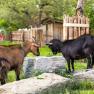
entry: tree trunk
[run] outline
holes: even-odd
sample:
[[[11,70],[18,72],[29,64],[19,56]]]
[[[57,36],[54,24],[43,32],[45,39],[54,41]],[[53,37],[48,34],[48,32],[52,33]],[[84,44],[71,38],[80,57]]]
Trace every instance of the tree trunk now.
[[[76,15],[79,16],[83,16],[83,6],[84,0],[78,0],[76,10]]]

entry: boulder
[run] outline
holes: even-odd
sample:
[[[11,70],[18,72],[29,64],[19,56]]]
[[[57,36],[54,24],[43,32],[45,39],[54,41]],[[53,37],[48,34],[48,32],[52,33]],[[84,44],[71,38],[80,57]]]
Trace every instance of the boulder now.
[[[74,73],[73,77],[74,75],[74,80],[83,80],[81,81],[86,80],[94,81],[94,70],[89,70],[87,71],[83,71],[75,73]]]
[[[40,57],[36,57],[35,59],[27,58],[25,58],[23,66],[24,74],[25,72],[25,77],[30,77],[28,76],[32,75],[32,71],[34,70],[38,70],[44,72],[54,72],[59,69],[63,69],[66,70],[66,66],[65,59],[63,56],[54,56],[48,57],[38,56]]]
[[[66,65],[65,60],[63,56],[54,56],[50,57],[37,57],[35,60],[34,65],[34,69],[36,69],[41,70],[45,72],[55,72],[56,70],[61,68],[64,69],[66,68]]]
[[[48,91],[50,94],[54,94],[55,91],[57,94],[61,93],[60,92],[60,90],[62,90],[66,84],[70,82],[70,79],[64,77],[51,73],[43,73],[43,74],[36,77],[34,77],[18,81],[17,81],[3,85],[4,86],[0,86],[0,94],[48,94]]]

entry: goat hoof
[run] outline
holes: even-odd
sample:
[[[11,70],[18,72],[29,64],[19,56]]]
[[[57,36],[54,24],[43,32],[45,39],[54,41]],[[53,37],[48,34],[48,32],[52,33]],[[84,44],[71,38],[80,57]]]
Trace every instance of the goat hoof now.
[[[74,70],[72,70],[72,73],[74,73]]]
[[[66,72],[70,74],[71,72],[72,71],[68,71]]]
[[[2,82],[1,80],[1,85],[4,85],[5,83],[5,81]]]

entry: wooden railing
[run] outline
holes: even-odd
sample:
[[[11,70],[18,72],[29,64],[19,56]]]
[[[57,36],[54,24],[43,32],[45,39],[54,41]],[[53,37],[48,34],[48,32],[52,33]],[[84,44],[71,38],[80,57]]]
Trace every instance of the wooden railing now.
[[[74,39],[84,34],[89,34],[89,19],[87,17],[83,16],[84,17],[78,16],[71,17],[67,16],[64,16],[63,25],[63,40],[67,40]]]

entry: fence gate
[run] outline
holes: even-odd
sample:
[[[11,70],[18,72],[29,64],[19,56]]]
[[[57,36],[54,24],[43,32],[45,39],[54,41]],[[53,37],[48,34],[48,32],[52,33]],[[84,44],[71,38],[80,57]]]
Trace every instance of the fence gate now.
[[[89,34],[89,19],[87,17],[83,16],[82,17],[80,16],[68,17],[70,16],[64,16],[63,25],[63,40],[67,40],[74,39],[84,34]]]

